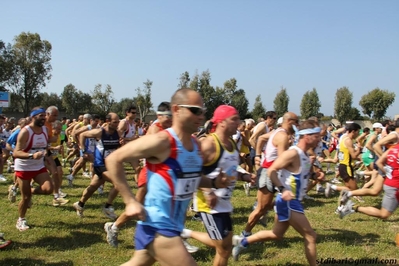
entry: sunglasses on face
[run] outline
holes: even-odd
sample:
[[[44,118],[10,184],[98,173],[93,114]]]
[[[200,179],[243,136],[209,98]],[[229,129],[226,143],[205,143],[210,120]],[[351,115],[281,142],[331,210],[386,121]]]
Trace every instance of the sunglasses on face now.
[[[205,108],[199,106],[189,105],[179,105],[177,106],[182,107],[187,109],[193,114],[199,116],[204,114],[206,110]]]
[[[292,121],[296,121],[294,122],[299,123],[299,120],[298,119],[294,119],[290,118],[289,120]]]

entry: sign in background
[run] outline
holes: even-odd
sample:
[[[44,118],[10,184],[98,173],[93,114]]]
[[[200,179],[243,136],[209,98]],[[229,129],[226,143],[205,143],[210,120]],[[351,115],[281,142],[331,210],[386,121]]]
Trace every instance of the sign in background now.
[[[9,93],[7,92],[0,92],[0,107],[9,107]]]
[[[9,107],[9,93],[7,92],[0,92],[0,115],[2,112],[3,107]]]

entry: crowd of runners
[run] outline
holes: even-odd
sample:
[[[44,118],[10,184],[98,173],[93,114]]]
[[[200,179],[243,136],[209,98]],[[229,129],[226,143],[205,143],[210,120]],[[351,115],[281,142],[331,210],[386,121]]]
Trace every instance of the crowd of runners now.
[[[3,172],[6,163],[8,173],[13,172],[14,179],[8,189],[8,199],[14,203],[19,197],[17,227],[21,232],[30,229],[26,216],[28,208],[35,210],[31,195],[40,194],[52,195],[52,206],[59,206],[71,204],[79,217],[84,217],[85,204],[95,192],[103,193],[105,181],[113,184],[102,211],[111,221],[104,224],[107,243],[117,248],[119,229],[131,219],[138,220],[134,237],[135,251],[131,260],[123,265],[152,265],[156,260],[162,265],[197,265],[190,253],[196,252],[198,248],[189,244],[188,239],[193,238],[215,249],[214,265],[227,265],[230,255],[235,261],[252,243],[282,239],[290,225],[303,237],[308,265],[316,265],[316,234],[305,215],[303,199],[313,200],[307,193],[312,190],[329,197],[336,191],[340,192],[336,213],[341,218],[356,212],[383,219],[387,218],[398,208],[399,196],[399,120],[375,122],[371,128],[363,128],[358,124],[348,120],[343,126],[322,123],[315,117],[299,119],[295,113],[289,111],[279,118],[274,111],[268,111],[256,123],[252,118],[241,121],[237,110],[233,106],[221,105],[214,112],[211,120],[203,121],[206,108],[200,95],[191,89],[180,89],[173,94],[170,102],[162,102],[156,110],[157,119],[147,125],[137,118],[135,106],[127,107],[123,120],[115,113],[109,113],[103,121],[97,114],[85,114],[74,120],[63,118],[58,121],[59,112],[56,106],[33,108],[29,117],[18,120],[0,116],[0,137],[1,141],[0,182],[6,182]],[[251,190],[256,191],[256,200],[247,222],[239,235],[233,235],[232,206],[231,198],[238,180],[242,182],[245,192],[249,196]],[[79,171],[91,180],[78,201],[70,204],[62,184],[65,179],[71,188]],[[195,217],[203,223],[205,231],[197,232],[185,227],[186,213],[190,209],[197,213]],[[380,209],[362,206],[363,196],[377,196],[384,193]],[[273,212],[275,218],[270,230],[252,232],[257,222],[266,226],[267,217]],[[127,207],[119,217],[115,214],[113,203],[119,193]],[[126,163],[133,167],[137,190],[130,187],[126,175]],[[0,235],[0,249],[12,243]],[[69,167],[69,173],[62,172]]]

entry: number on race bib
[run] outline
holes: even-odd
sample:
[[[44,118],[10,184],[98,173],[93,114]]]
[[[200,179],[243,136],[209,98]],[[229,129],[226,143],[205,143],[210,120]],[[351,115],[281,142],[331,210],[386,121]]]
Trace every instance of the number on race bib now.
[[[177,178],[177,181],[175,189],[175,194],[174,199],[178,201],[182,201],[190,199],[193,197],[193,194],[196,190],[198,186],[200,180],[200,176],[199,173],[184,173],[181,178]]]

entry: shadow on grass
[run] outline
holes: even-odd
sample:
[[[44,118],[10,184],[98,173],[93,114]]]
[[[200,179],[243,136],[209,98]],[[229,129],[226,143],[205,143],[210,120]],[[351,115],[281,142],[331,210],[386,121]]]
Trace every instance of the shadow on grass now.
[[[24,259],[14,258],[7,258],[5,259],[0,259],[0,265],[15,266],[36,266],[40,265],[53,266],[74,266],[73,262],[69,260],[68,261],[52,262],[54,263],[47,262],[43,260],[34,259],[22,258]]]
[[[325,232],[331,231],[334,233],[328,234],[318,234],[317,239],[317,243],[324,242],[330,242],[335,240],[340,242],[345,245],[349,246],[356,245],[360,245],[364,243],[373,244],[379,243],[380,235],[372,233],[362,234],[357,233],[359,232],[340,229],[324,229]],[[317,234],[317,229],[316,232]]]
[[[26,249],[34,247],[38,248],[42,248],[48,251],[61,251],[79,249],[91,246],[98,243],[105,243],[105,234],[99,234],[82,232],[72,231],[70,236],[61,237],[53,236],[48,236],[41,238],[37,240],[33,243],[21,243],[14,241],[12,248],[15,249]],[[6,264],[0,264],[1,265],[8,265]]]

